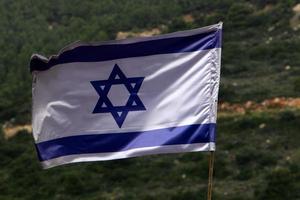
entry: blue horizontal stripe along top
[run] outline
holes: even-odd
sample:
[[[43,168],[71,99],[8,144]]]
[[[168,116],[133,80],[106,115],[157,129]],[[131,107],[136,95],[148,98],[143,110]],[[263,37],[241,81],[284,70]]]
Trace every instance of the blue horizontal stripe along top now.
[[[48,60],[42,59],[36,56],[32,56],[30,63],[30,71],[41,71],[46,70],[56,65],[60,64],[76,62],[95,62],[111,60],[125,58],[146,56],[160,54],[188,52],[217,48],[221,48],[221,36],[222,30],[220,29],[210,30],[210,31],[193,35],[177,37],[161,38],[155,38],[154,36],[152,40],[139,41],[131,43],[104,44],[98,45],[80,45],[72,49],[64,51],[56,57],[52,57]]]
[[[209,124],[205,124],[191,125],[153,130],[141,132],[112,133],[106,134],[80,135],[76,136],[72,136],[50,140],[36,144],[38,154],[40,161],[43,161],[64,156],[80,154],[103,153],[114,152],[119,152],[137,148],[150,147],[155,147],[169,145],[179,145],[199,143],[204,143],[215,142],[215,133],[216,123],[211,123]]]

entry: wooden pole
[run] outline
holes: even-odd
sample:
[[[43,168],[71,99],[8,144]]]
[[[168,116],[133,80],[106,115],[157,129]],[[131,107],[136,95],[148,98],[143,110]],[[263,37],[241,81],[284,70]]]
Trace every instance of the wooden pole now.
[[[208,181],[208,185],[207,200],[212,200],[212,194],[213,180],[213,176],[214,160],[214,151],[210,151],[209,160],[209,168]]]

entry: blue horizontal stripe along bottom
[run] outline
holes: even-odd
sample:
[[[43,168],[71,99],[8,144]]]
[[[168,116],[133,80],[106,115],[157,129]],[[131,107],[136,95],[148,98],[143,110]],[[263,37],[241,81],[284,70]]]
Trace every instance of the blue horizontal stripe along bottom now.
[[[161,129],[139,132],[114,133],[85,135],[72,136],[50,140],[36,144],[36,147],[40,161],[43,161],[64,156],[80,154],[100,153],[117,152],[146,147],[153,147],[169,145],[175,145],[199,143],[204,143],[215,142],[215,135],[216,123],[211,123],[209,124],[199,124],[176,127],[172,127]]]
[[[221,48],[221,39],[222,29],[217,29],[212,31],[206,32],[188,36],[165,38],[142,41],[132,43],[114,44],[90,45],[81,45],[70,50],[68,50],[62,53],[57,57],[53,57],[48,61],[43,60],[38,57],[32,57],[30,64],[30,71],[41,71],[46,70],[56,65],[60,64],[76,62],[97,62],[117,59],[133,57],[137,57],[161,54],[175,53],[190,52],[210,49],[217,48]]]

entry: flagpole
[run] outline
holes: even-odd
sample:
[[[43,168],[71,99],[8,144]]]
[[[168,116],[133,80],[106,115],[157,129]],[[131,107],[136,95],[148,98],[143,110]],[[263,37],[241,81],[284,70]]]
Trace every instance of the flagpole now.
[[[208,185],[207,200],[211,200],[212,198],[212,194],[213,180],[213,176],[214,160],[214,151],[210,151],[209,160],[209,168],[208,181]]]

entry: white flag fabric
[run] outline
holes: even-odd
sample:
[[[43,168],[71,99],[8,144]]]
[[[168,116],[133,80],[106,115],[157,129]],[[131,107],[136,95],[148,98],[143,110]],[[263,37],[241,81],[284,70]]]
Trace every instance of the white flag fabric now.
[[[33,134],[39,159],[45,169],[64,164],[78,162],[112,160],[153,154],[200,151],[215,151],[215,143],[217,100],[220,75],[222,23],[207,27],[146,38],[137,38],[97,43],[79,43],[71,44],[56,55],[48,58],[35,54],[31,57],[30,66],[33,77],[32,93],[33,97],[33,107],[32,112]]]

